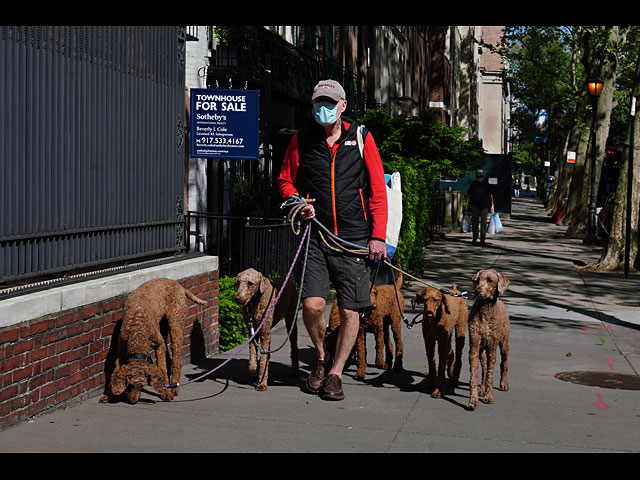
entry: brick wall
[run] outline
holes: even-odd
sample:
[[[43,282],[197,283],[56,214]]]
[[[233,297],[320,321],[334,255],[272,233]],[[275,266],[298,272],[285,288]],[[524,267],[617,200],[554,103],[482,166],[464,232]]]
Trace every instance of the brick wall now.
[[[48,410],[57,409],[104,393],[106,375],[115,358],[116,340],[114,333],[119,328],[127,292],[100,301],[53,313],[16,324],[0,328],[0,430]],[[183,279],[174,278],[200,298],[209,302],[205,307],[189,301],[189,311],[184,333],[182,363],[197,360],[218,352],[218,271],[214,270]]]

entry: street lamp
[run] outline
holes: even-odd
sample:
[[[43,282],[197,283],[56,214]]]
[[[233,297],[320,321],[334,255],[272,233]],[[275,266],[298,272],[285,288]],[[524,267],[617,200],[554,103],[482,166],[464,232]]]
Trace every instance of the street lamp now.
[[[596,174],[596,140],[597,118],[597,108],[598,98],[602,90],[604,84],[602,79],[598,77],[593,77],[588,82],[588,90],[593,99],[592,131],[591,135],[592,139],[591,160],[591,194],[589,208],[589,217],[587,241],[595,243],[597,239],[596,228],[596,199],[597,195]]]

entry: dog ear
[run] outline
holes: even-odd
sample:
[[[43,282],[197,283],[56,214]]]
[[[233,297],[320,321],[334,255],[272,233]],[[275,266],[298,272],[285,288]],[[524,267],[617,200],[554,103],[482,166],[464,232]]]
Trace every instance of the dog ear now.
[[[426,289],[422,290],[418,291],[415,296],[412,300],[411,302],[412,308],[415,308],[415,303],[422,304],[424,303]]]
[[[121,365],[116,368],[113,373],[110,380],[110,386],[111,392],[116,396],[118,396],[125,392],[127,386],[126,379],[126,363],[125,365]]]
[[[270,283],[269,279],[263,275],[261,275],[260,280],[260,287],[259,285],[260,292],[262,295],[266,291]]]
[[[510,284],[510,282],[506,276],[500,272],[496,272],[498,276],[498,287],[497,287],[500,294],[503,294],[508,288]]]
[[[476,288],[479,277],[480,271],[478,271],[472,278],[472,286],[475,290],[475,286]]]
[[[150,385],[159,393],[163,393],[165,385],[164,377],[160,369],[156,364],[152,364],[148,370],[148,380]]]
[[[446,314],[450,314],[451,310],[449,306],[449,295],[444,293],[444,292],[439,291],[441,298],[441,304],[443,307]]]

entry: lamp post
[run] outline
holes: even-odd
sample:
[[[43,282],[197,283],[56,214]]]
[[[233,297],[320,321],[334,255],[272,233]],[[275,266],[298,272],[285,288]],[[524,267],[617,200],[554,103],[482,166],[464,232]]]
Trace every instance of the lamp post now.
[[[601,78],[597,77],[593,77],[588,82],[588,90],[593,99],[592,131],[591,135],[592,139],[591,160],[591,194],[589,208],[589,216],[587,242],[594,243],[597,241],[596,206],[597,188],[596,181],[596,140],[597,118],[597,107],[598,99],[603,87],[603,82]]]

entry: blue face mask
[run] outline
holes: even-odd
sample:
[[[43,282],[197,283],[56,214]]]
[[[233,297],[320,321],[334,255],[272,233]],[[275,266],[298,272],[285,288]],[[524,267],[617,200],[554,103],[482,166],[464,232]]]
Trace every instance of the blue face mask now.
[[[334,124],[337,120],[337,111],[338,105],[327,102],[319,102],[314,105],[314,116],[317,123],[324,126]]]

